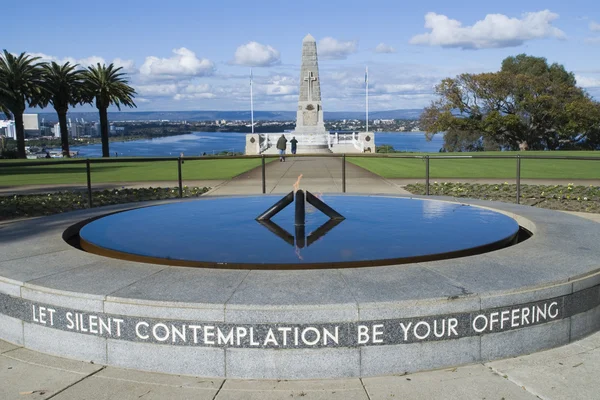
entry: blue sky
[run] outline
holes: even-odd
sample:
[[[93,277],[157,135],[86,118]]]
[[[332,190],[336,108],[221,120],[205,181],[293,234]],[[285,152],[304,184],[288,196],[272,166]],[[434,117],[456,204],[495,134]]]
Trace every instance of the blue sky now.
[[[136,101],[139,110],[241,110],[249,108],[249,72],[254,69],[254,102],[256,110],[294,110],[298,92],[302,39],[308,32],[317,39],[324,109],[331,111],[359,111],[364,109],[364,68],[369,65],[370,109],[377,110],[424,107],[433,99],[433,86],[443,78],[465,72],[496,71],[505,57],[522,53],[545,57],[551,62],[558,62],[575,73],[581,86],[600,100],[600,6],[594,1],[511,1],[498,2],[464,1],[460,2],[438,1],[403,2],[396,0],[346,1],[330,0],[302,2],[264,0],[255,2],[234,0],[206,1],[105,0],[100,2],[57,1],[10,2],[2,6],[0,47],[14,53],[25,51],[48,59],[81,63],[110,62],[123,66],[138,94]]]

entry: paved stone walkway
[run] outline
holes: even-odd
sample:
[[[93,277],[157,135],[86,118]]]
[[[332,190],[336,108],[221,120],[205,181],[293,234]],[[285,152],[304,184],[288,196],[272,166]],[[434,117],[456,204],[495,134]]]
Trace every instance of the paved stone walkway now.
[[[266,179],[266,193],[287,193],[293,190],[293,185],[301,175],[300,187],[315,193],[342,193],[342,158],[312,157],[287,157],[285,162],[274,161],[266,165],[265,171]],[[346,162],[346,193],[385,193],[408,194],[402,187],[351,163]],[[262,193],[262,169],[258,167],[221,184],[215,187],[209,194],[216,195],[249,194],[257,194]]]

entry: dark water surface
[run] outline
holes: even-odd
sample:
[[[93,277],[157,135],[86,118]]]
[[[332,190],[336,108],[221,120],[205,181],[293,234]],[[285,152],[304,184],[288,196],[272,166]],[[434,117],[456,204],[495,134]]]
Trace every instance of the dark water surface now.
[[[294,203],[272,218],[276,230],[258,223],[255,218],[282,197],[266,196],[208,199],[142,208],[104,217],[88,224],[80,232],[81,239],[93,245],[120,252],[162,259],[221,264],[276,264],[282,267],[292,264],[330,264],[417,257],[465,250],[513,238],[520,228],[515,220],[497,212],[471,206],[445,202],[378,196],[324,196],[323,200],[346,218],[332,227],[318,229],[328,222],[328,217],[307,204],[305,231],[303,238],[294,223]]]

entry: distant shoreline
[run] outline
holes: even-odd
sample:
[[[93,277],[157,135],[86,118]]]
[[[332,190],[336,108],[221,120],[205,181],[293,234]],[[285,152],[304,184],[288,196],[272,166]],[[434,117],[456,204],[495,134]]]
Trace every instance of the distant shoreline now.
[[[239,133],[240,135],[245,134],[252,134],[249,132],[239,132],[234,130],[228,131],[222,130],[224,131],[193,131],[184,133],[170,134],[148,137],[144,136],[122,137],[109,137],[109,143],[128,142],[132,141],[145,140],[150,140],[163,138],[167,137],[182,136],[197,133],[212,133],[210,134],[219,133]],[[383,132],[372,132],[376,134],[378,133],[391,134],[400,134],[423,133],[422,131],[387,131]],[[70,146],[85,146],[97,144],[101,144],[100,138],[93,138],[98,140],[92,143],[70,143]],[[272,132],[267,134],[273,134]]]

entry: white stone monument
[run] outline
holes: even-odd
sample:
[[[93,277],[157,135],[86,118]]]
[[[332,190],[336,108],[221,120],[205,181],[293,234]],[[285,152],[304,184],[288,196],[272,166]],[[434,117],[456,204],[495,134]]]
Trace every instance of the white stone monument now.
[[[295,136],[298,141],[298,153],[319,152],[330,152],[328,142],[329,132],[325,130],[321,97],[320,82],[316,41],[309,33],[303,40],[301,69],[300,74],[300,87],[295,130],[290,135]]]
[[[355,132],[332,135],[325,129],[321,96],[317,49],[316,41],[309,33],[303,40],[301,69],[300,74],[300,86],[295,131],[284,134],[288,140],[288,154],[290,150],[289,142],[294,136],[298,142],[297,150],[298,154],[315,153],[356,153],[375,150],[374,135],[368,132]],[[246,154],[276,154],[275,143],[281,134],[251,134],[246,137]]]

